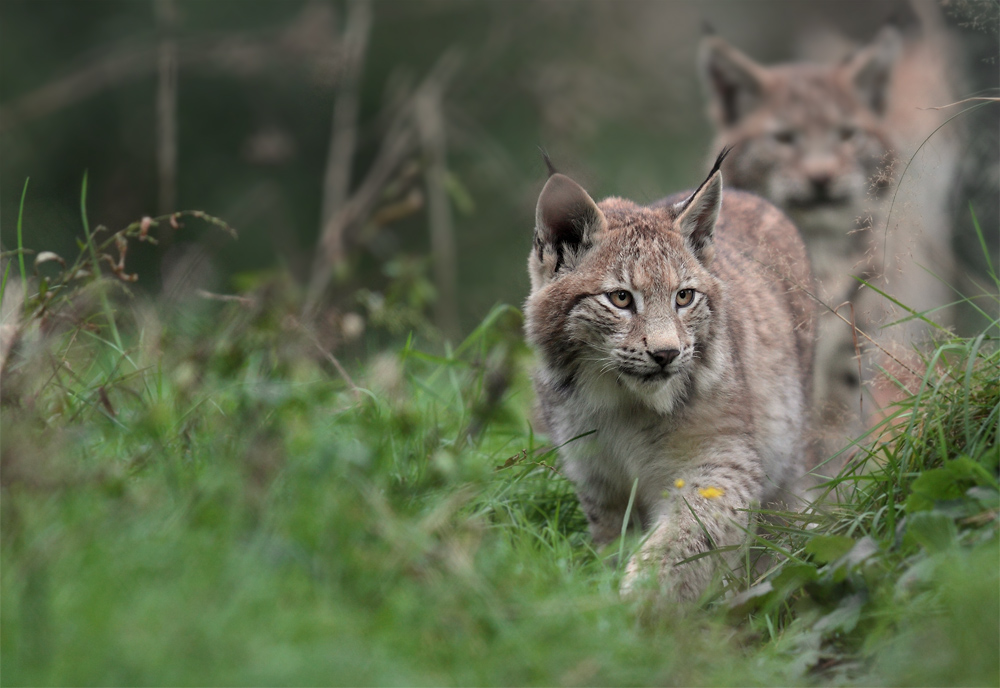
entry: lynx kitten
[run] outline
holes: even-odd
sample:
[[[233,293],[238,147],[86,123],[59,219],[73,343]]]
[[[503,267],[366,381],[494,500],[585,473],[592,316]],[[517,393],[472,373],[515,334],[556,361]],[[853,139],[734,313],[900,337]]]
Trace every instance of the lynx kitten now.
[[[618,197],[595,203],[579,185],[562,174],[552,173],[537,202],[534,242],[528,265],[532,287],[526,303],[526,334],[540,357],[534,380],[541,417],[559,450],[563,469],[576,488],[595,543],[601,546],[620,535],[633,486],[632,524],[650,533],[637,556],[628,565],[622,591],[631,591],[647,572],[657,571],[661,590],[678,599],[696,599],[710,582],[718,560],[714,555],[684,562],[695,554],[746,542],[751,506],[793,501],[791,492],[807,460],[810,382],[814,333],[814,305],[805,292],[812,283],[804,247],[792,222],[766,201],[742,191],[722,191],[721,155],[706,181],[693,193],[642,206]]]

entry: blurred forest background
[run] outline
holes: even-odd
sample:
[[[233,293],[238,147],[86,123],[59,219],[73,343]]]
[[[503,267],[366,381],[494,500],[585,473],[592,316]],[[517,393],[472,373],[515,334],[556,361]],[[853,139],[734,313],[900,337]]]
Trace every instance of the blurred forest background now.
[[[908,0],[0,0],[0,241],[8,279],[0,287],[0,671],[3,685],[996,685],[1000,647],[997,298],[984,297],[973,335],[948,339],[935,352],[919,393],[899,404],[827,489],[849,488],[852,500],[829,512],[790,514],[749,550],[746,568],[721,581],[707,615],[648,608],[618,597],[619,578],[640,540],[626,536],[600,553],[592,545],[572,487],[529,411],[528,353],[517,311],[526,294],[536,198],[546,178],[543,150],[596,197],[622,195],[648,202],[701,182],[716,151],[696,70],[697,46],[705,25],[763,64],[809,55],[834,61],[869,40],[890,17],[906,32],[915,23]],[[969,275],[995,288],[969,206],[995,256],[1000,238],[1000,108],[997,102],[966,103],[947,110],[962,135],[958,178],[938,180],[950,190],[956,252]],[[945,0],[940,18],[953,36],[955,98],[998,95],[998,0]],[[774,550],[776,565],[762,581],[750,565],[749,551]],[[194,213],[204,211],[238,230],[238,241]]]
[[[391,334],[406,334],[425,312],[451,338],[469,330],[497,302],[520,304],[528,289],[524,261],[531,239],[534,202],[546,175],[539,146],[597,197],[616,194],[644,202],[695,184],[706,171],[711,133],[695,68],[697,42],[706,24],[762,63],[793,59],[806,51],[801,43],[811,27],[833,28],[854,43],[866,43],[889,17],[904,25],[913,18],[908,3],[894,0],[653,1],[381,0],[368,4],[312,0],[4,0],[0,9],[0,228],[4,248],[16,246],[15,228],[22,185],[31,177],[24,210],[25,246],[70,255],[80,232],[79,197],[84,170],[89,172],[89,221],[116,230],[144,216],[195,208],[223,218],[240,232],[236,243],[196,227],[165,231],[160,248],[138,245],[127,259],[142,291],[169,294],[198,288],[222,294],[279,282],[297,305],[324,306],[326,318],[342,329],[344,314],[357,313],[348,330],[375,321]],[[984,228],[997,227],[998,108],[988,106],[954,121],[965,132],[962,177],[952,181],[958,254],[976,270],[984,263],[967,211],[972,202]],[[997,3],[945,1],[942,14],[962,50],[952,60],[959,95],[994,94],[998,84]]]

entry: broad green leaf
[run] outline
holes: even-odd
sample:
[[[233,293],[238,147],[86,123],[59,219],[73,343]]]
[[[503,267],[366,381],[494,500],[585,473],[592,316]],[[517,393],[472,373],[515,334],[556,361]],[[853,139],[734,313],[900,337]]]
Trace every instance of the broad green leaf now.
[[[812,538],[805,547],[806,552],[813,555],[814,559],[821,563],[829,563],[838,559],[854,548],[855,540],[849,537],[837,535],[831,535],[829,536],[820,536]]]
[[[948,468],[938,468],[923,472],[913,483],[911,487],[912,492],[907,501],[907,512],[912,513],[933,508],[934,502],[961,498],[963,491],[954,472]]]
[[[966,455],[962,455],[953,460],[948,462],[944,467],[958,480],[964,480],[971,481],[980,486],[997,487],[997,480],[987,469],[978,462]]]
[[[934,511],[924,511],[907,516],[906,538],[919,544],[932,553],[947,549],[954,544],[957,534],[957,529],[952,518],[942,513]]]
[[[784,597],[798,589],[807,583],[815,582],[819,577],[817,570],[812,564],[789,564],[784,567],[777,576],[774,577],[771,582],[775,590],[780,591],[780,597]]]

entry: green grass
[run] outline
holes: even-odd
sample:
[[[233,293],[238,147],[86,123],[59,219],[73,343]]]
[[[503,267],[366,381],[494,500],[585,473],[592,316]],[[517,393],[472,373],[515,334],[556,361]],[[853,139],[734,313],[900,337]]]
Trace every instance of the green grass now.
[[[997,490],[1000,356],[995,321],[977,338],[948,340],[927,354],[934,364],[918,394],[900,404],[877,441],[869,439],[849,469],[830,485],[852,494],[846,503],[784,518],[756,548],[785,553],[764,582],[734,573],[695,609],[618,598],[622,559],[637,545],[632,539],[595,553],[572,488],[559,474],[552,449],[530,427],[529,361],[516,308],[497,307],[464,343],[442,355],[411,341],[351,366],[349,383],[274,295],[261,290],[245,303],[191,302],[169,308],[123,294],[121,282],[78,275],[117,244],[96,232],[74,263],[25,300],[20,343],[3,368],[0,576],[0,668],[3,685],[377,684],[996,685],[1000,679],[1000,597]],[[122,236],[134,241],[142,230],[138,222]]]

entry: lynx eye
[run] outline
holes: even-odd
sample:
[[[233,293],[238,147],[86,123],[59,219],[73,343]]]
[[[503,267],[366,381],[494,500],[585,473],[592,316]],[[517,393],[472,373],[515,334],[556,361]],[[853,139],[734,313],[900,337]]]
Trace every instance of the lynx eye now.
[[[607,296],[613,305],[618,308],[624,309],[630,307],[634,301],[631,293],[625,290],[618,290],[607,293]]]
[[[781,144],[790,145],[794,143],[796,139],[796,131],[789,129],[779,130],[773,133],[773,138]]]
[[[839,128],[839,134],[841,141],[848,141],[855,137],[858,132],[857,128],[849,125],[845,125]]]
[[[686,307],[692,303],[695,293],[695,289],[680,289],[675,296],[675,302],[678,307]]]

